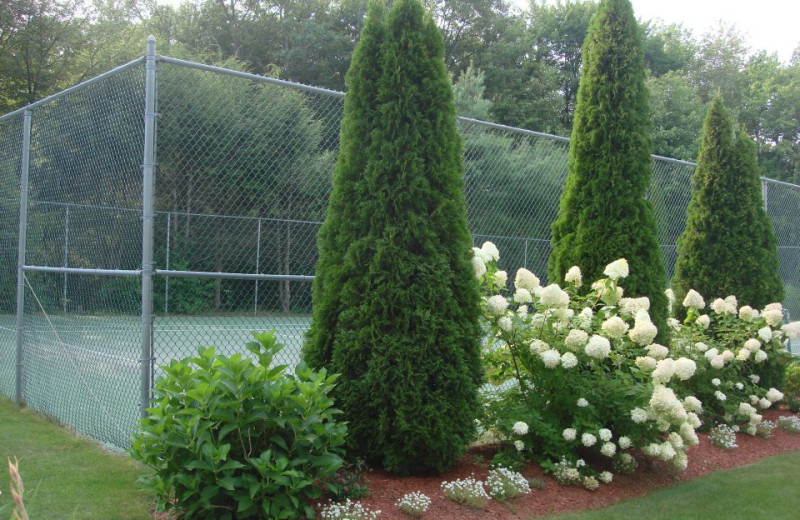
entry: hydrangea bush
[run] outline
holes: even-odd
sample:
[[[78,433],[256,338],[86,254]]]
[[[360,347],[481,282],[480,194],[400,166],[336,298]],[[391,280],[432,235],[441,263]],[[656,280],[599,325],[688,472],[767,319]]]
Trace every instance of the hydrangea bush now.
[[[482,428],[497,432],[513,450],[542,464],[565,484],[580,484],[591,490],[612,476],[598,473],[580,458],[589,451],[610,459],[619,472],[635,470],[636,461],[627,451],[635,449],[684,470],[688,464],[686,450],[698,442],[696,431],[704,423],[742,421],[744,428],[755,435],[760,411],[783,398],[777,389],[760,387],[755,367],[762,362],[783,357],[783,341],[800,333],[798,322],[780,327],[782,312],[776,303],[759,312],[748,308],[736,309],[735,298],[715,301],[709,314],[700,314],[702,297],[693,291],[686,296],[687,318],[683,324],[671,319],[673,345],[653,343],[659,331],[650,318],[648,297],[627,298],[622,285],[630,270],[624,258],[607,265],[603,278],[586,286],[578,266],[567,270],[563,285],[553,284],[543,287],[536,275],[521,267],[512,279],[497,267],[499,252],[491,241],[473,250],[473,269],[483,288],[483,314],[489,336],[483,359],[494,390],[487,390]]]

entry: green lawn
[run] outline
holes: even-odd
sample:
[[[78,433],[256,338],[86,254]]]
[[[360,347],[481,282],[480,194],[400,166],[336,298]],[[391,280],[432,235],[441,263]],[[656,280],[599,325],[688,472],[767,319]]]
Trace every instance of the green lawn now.
[[[16,456],[19,460],[20,473],[24,481],[26,506],[31,520],[58,520],[63,519],[90,520],[146,520],[151,518],[150,510],[155,504],[155,499],[143,492],[135,481],[141,471],[140,466],[125,456],[109,452],[90,440],[76,436],[39,414],[30,410],[16,411],[12,403],[0,397],[0,491],[0,511],[11,502],[7,458]]]
[[[763,519],[776,520],[800,518],[800,493],[797,488],[800,483],[800,450],[789,454],[770,457],[749,465],[715,473],[705,477],[653,492],[643,497],[623,502],[607,508],[594,511],[549,517],[555,520],[624,520],[628,519],[667,520],[671,519],[680,520],[756,520]]]

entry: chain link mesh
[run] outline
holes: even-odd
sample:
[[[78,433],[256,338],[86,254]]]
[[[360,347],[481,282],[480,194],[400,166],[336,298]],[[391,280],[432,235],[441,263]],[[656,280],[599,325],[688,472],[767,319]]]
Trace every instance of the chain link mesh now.
[[[162,59],[158,69],[156,205],[154,224],[153,366],[193,354],[198,346],[214,346],[226,354],[242,351],[252,332],[274,329],[286,347],[277,360],[290,365],[297,361],[311,310],[311,282],[317,257],[316,237],[327,206],[342,114],[342,95]],[[139,277],[75,272],[71,268],[139,270],[142,258],[142,146],[144,135],[144,68],[136,66],[33,109],[26,265],[53,267],[56,271],[26,273],[24,395],[28,404],[101,441],[127,448],[138,414],[141,365],[141,283]],[[501,267],[511,271],[523,265],[546,280],[546,264],[550,249],[550,226],[557,213],[561,189],[567,174],[568,142],[562,138],[461,118],[458,124],[465,143],[465,184],[469,225],[476,245],[491,239],[502,250]],[[14,396],[16,261],[22,116],[0,121],[0,393]],[[667,271],[672,276],[676,257],[675,244],[684,227],[693,163],[656,158],[649,198],[653,204]],[[781,273],[788,289],[785,304],[797,320],[800,315],[800,232],[793,217],[800,202],[800,187],[765,180],[766,203],[778,237]]]

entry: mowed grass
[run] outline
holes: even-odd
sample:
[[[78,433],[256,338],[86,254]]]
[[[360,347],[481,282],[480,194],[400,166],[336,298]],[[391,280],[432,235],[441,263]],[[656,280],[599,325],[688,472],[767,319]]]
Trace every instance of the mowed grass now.
[[[151,510],[155,504],[155,499],[141,490],[136,480],[142,470],[140,465],[123,455],[110,452],[90,440],[77,436],[45,417],[31,410],[18,411],[9,400],[0,398],[0,491],[0,511],[11,502],[7,458],[19,458],[19,469],[25,485],[25,503],[31,520],[45,519],[50,520],[70,519],[81,520],[146,520],[151,518]]]
[[[800,451],[766,458],[752,464],[716,473],[669,488],[657,490],[643,497],[623,502],[603,509],[572,514],[548,517],[554,520],[624,520],[628,519],[673,520],[757,520],[761,519],[778,520],[800,519],[800,493],[797,488],[800,481]]]

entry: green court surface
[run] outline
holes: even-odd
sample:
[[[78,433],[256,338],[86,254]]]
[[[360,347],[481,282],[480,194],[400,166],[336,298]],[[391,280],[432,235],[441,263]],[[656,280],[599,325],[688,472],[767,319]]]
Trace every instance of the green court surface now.
[[[27,405],[70,425],[80,432],[114,446],[126,448],[139,416],[139,406],[141,391],[141,319],[137,316],[45,316],[38,314],[25,316],[24,369],[24,399]],[[252,340],[252,333],[275,329],[279,341],[287,346],[275,357],[277,363],[293,366],[298,362],[303,335],[309,324],[308,316],[205,316],[201,317],[155,317],[153,325],[154,378],[159,376],[158,367],[174,359],[192,355],[199,346],[215,346],[218,352],[231,355],[237,352],[246,353],[245,343]],[[0,392],[12,398],[15,394],[16,336],[14,315],[0,315]]]

